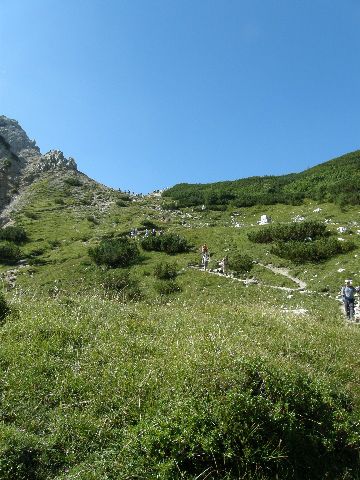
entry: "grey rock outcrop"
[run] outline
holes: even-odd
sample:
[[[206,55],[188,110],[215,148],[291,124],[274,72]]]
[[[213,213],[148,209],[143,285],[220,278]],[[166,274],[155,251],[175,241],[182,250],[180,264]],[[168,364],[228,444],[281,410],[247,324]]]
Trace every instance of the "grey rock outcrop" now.
[[[52,150],[46,154],[42,155],[39,148],[34,140],[30,140],[25,132],[16,120],[10,119],[4,116],[0,116],[0,218],[5,208],[26,187],[46,172],[53,170],[66,170],[77,171],[77,166],[74,158],[66,158],[60,150]]]

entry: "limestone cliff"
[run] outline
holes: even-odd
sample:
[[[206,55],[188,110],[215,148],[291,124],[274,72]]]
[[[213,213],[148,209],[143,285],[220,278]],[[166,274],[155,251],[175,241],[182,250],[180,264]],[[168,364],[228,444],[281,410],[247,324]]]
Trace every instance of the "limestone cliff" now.
[[[17,121],[8,118],[4,116],[0,116],[0,218],[6,206],[10,204],[25,188],[46,172],[61,170],[68,170],[77,171],[77,165],[73,158],[66,158],[60,150],[52,150],[45,154],[41,154],[40,150],[35,141],[29,139],[27,135]]]

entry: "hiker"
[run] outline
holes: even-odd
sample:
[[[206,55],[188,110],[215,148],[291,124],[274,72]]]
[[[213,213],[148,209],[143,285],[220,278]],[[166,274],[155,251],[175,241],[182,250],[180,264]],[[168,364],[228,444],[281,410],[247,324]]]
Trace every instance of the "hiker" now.
[[[156,236],[156,231],[154,227],[152,230],[152,231],[151,235],[154,236]]]
[[[202,262],[204,270],[205,271],[207,270],[210,259],[210,256],[208,251],[207,251],[203,253],[202,258]]]
[[[345,282],[345,286],[342,287],[341,292],[342,298],[344,305],[345,313],[347,317],[350,321],[353,320],[354,316],[354,308],[355,298],[354,296],[357,290],[353,287],[352,282],[352,280],[346,280]]]
[[[202,244],[201,250],[202,254],[207,253],[208,253],[208,247],[206,243],[203,245]]]
[[[228,271],[228,256],[226,255],[220,262],[220,266],[223,274],[226,275]]]

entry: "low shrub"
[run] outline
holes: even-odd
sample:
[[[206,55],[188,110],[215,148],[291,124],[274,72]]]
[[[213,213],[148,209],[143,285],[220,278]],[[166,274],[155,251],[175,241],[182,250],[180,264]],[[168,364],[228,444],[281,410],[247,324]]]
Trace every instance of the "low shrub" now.
[[[162,245],[161,236],[151,236],[150,234],[150,236],[142,238],[141,242],[141,246],[144,250],[149,251],[162,251]]]
[[[105,273],[103,281],[103,285],[105,290],[108,294],[121,294],[124,299],[138,299],[141,297],[141,293],[138,280],[132,277],[128,270],[120,270],[114,269]]]
[[[228,264],[230,270],[234,272],[239,274],[243,274],[249,272],[250,272],[253,267],[253,261],[251,257],[249,255],[245,254],[241,254],[240,252],[236,251],[229,255]]]
[[[140,257],[140,253],[136,243],[131,241],[125,237],[116,239],[104,240],[97,246],[89,248],[88,252],[93,261],[98,265],[104,265],[112,268],[129,266],[137,262]]]
[[[64,183],[65,183],[70,186],[78,187],[82,186],[82,182],[77,178],[71,177],[69,177],[64,179]]]
[[[159,226],[152,221],[150,220],[143,220],[141,223],[141,224],[144,228],[151,229],[151,230],[154,229],[156,230],[159,229]]]
[[[146,472],[152,478],[203,478],[203,472],[215,472],[208,478],[235,479],[291,479],[358,478],[359,469],[357,451],[359,447],[358,427],[355,420],[351,421],[351,400],[345,393],[309,377],[304,373],[266,367],[263,362],[257,366],[255,362],[245,367],[241,366],[237,381],[215,391],[200,391],[191,398],[187,397],[171,409],[164,407],[155,417],[143,419],[134,429],[133,437],[137,440],[131,445],[133,462],[129,462],[138,479]],[[353,472],[354,476],[347,477],[346,472]]]
[[[26,211],[25,213],[24,211],[24,214],[27,218],[35,220],[39,218],[39,215],[34,212],[30,211]]]
[[[95,224],[93,225],[98,225],[100,223],[98,219],[93,215],[89,215],[86,217],[89,222]]]
[[[155,266],[154,271],[154,275],[157,279],[164,280],[174,280],[177,276],[177,266],[175,263],[161,262]]]
[[[11,242],[1,242],[0,245],[0,263],[7,264],[13,264],[17,263],[20,259],[22,254],[20,249],[18,246]]]
[[[248,235],[249,240],[256,243],[268,243],[276,241],[286,242],[291,240],[296,241],[303,241],[307,239],[313,240],[329,236],[330,232],[326,230],[327,226],[323,223],[315,221],[304,221],[304,222],[288,224],[283,224],[272,226],[267,226],[256,231],[250,232]]]
[[[120,199],[119,198],[116,202],[116,205],[119,207],[125,207],[129,206],[129,203],[127,201]]]
[[[160,280],[155,283],[155,289],[159,295],[168,295],[174,293],[180,292],[181,291],[181,287],[173,280]]]
[[[0,429],[0,478],[3,480],[34,480],[45,477],[39,475],[41,451],[36,437],[23,431],[11,426],[6,426],[3,424]]]
[[[24,228],[15,226],[8,226],[1,229],[0,230],[0,242],[1,240],[10,241],[16,243],[23,243],[28,239],[27,234]]]
[[[187,240],[183,237],[177,234],[171,233],[161,235],[144,237],[141,241],[141,245],[144,250],[151,251],[161,251],[170,254],[182,253],[190,251],[190,246]]]
[[[296,264],[300,264],[304,262],[312,262],[314,263],[322,261],[342,253],[346,253],[356,248],[352,242],[346,241],[342,242],[333,237],[325,238],[313,241],[304,242],[294,241],[279,243],[271,247],[271,253],[280,257],[290,260]]]

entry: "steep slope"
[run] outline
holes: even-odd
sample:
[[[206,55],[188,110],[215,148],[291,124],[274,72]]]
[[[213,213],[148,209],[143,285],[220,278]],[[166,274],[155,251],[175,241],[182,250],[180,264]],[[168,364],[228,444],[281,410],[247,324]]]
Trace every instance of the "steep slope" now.
[[[280,176],[252,177],[238,180],[205,184],[178,184],[165,191],[162,195],[177,201],[179,206],[190,206],[206,204],[210,206],[231,204],[235,206],[249,206],[259,204],[271,205],[276,203],[295,204],[301,203],[305,197],[318,201],[334,201],[340,204],[350,204],[354,205],[360,203],[360,150],[358,150],[308,169],[303,172]]]
[[[32,142],[17,121],[9,119],[4,116],[0,116],[0,224],[8,221],[8,216],[15,204],[21,201],[22,195],[26,193],[27,188],[34,182],[39,179],[47,172],[66,171],[73,172],[77,172],[77,167],[73,158],[66,159],[61,151],[54,150],[42,155],[34,140]]]
[[[21,250],[21,261],[11,265],[0,262],[3,291],[11,312],[2,316],[0,294],[0,478],[50,480],[128,479],[133,478],[172,480],[203,478],[215,480],[260,479],[359,479],[360,417],[359,324],[344,321],[336,295],[341,282],[350,276],[360,284],[358,252],[360,220],[358,207],[341,208],[331,203],[318,204],[307,200],[298,206],[276,204],[265,208],[274,225],[294,225],[299,218],[325,223],[333,237],[338,237],[338,227],[347,227],[341,237],[354,242],[358,249],[320,263],[295,264],[272,253],[268,244],[251,243],[248,234],[266,228],[256,224],[265,207],[231,208],[221,211],[191,208],[166,210],[167,199],[151,196],[132,196],[104,187],[64,163],[62,154],[36,155],[32,161],[25,156],[18,175],[23,185],[10,210],[12,222],[27,233],[27,240],[15,246]],[[140,250],[137,262],[125,269],[96,264],[89,252],[101,244],[125,239]],[[173,253],[142,248],[147,229],[163,230],[162,239],[178,235],[194,247],[187,252]],[[250,256],[251,271],[236,278],[216,276],[217,261],[236,252]],[[199,248],[205,241],[210,247],[212,275],[199,269]],[[177,276],[169,280],[155,277],[159,269]],[[3,156],[14,153],[11,142],[5,139]],[[139,235],[129,238],[129,231],[136,229]]]

